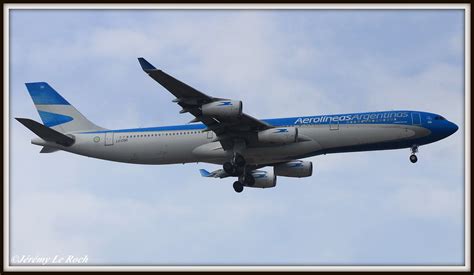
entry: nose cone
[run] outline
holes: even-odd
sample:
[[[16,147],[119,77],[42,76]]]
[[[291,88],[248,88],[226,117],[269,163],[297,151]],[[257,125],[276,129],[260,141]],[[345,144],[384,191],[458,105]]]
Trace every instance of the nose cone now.
[[[453,134],[456,133],[456,132],[459,128],[457,125],[451,122],[453,129],[452,128]]]
[[[451,135],[455,133],[459,128],[458,127],[455,123],[450,122],[449,125],[448,130],[449,128],[449,135]]]

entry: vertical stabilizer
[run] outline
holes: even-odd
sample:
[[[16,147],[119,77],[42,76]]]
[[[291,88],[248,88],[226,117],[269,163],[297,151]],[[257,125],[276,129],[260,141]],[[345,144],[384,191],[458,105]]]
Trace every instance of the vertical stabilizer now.
[[[63,133],[79,131],[87,131],[104,130],[104,128],[97,126],[86,118],[75,108],[46,82],[25,83],[44,125],[59,132]]]

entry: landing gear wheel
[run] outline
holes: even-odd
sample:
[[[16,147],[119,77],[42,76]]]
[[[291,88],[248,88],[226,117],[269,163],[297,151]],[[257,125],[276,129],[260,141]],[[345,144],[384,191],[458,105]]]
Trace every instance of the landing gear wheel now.
[[[250,186],[250,187],[254,185],[255,183],[255,179],[251,174],[247,174],[244,179],[243,181],[245,185]]]
[[[234,175],[236,176],[240,176],[244,174],[244,167],[234,166],[235,170]]]
[[[235,183],[234,181],[233,187],[235,191],[235,192],[240,193],[243,191],[244,187],[241,182],[237,181]]]
[[[416,155],[413,154],[409,156],[411,157],[409,158],[412,163],[416,163],[417,161],[418,160]]]
[[[230,175],[233,175],[236,171],[235,172],[235,167],[232,163],[228,162],[226,162],[223,164],[223,168],[226,173]]]
[[[243,167],[246,163],[246,162],[243,156],[238,154],[234,157],[234,161],[235,165],[240,166],[238,167]]]

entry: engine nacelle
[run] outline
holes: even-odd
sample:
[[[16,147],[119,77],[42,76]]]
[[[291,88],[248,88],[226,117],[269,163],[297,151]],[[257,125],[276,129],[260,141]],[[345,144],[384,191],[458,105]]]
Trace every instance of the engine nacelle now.
[[[269,129],[259,132],[258,133],[258,139],[260,142],[269,143],[281,144],[292,143],[296,142],[298,139],[298,129],[295,127],[287,127],[283,128],[275,128]]]
[[[275,165],[274,167],[274,171],[275,175],[289,177],[308,177],[312,175],[313,170],[313,166],[312,162],[307,161],[295,160],[294,161],[290,161],[282,164]]]
[[[274,172],[272,171],[255,170],[253,171],[252,172],[252,176],[253,176],[255,180],[255,184],[250,187],[261,188],[268,188],[275,187],[276,185],[276,177]]]
[[[241,116],[243,107],[242,101],[228,100],[221,100],[205,104],[201,107],[203,115],[214,116],[225,118],[236,118]]]

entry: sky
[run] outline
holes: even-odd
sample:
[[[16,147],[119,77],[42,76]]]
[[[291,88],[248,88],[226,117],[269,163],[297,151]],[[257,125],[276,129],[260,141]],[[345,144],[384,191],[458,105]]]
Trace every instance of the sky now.
[[[464,14],[462,10],[111,10],[12,10],[10,14],[10,255],[52,256],[57,255],[88,255],[88,265],[464,265]],[[180,108],[170,101],[175,98],[140,70],[137,58],[142,56],[160,68],[197,89],[212,96],[243,100],[244,112],[259,118],[266,118],[406,109],[437,113],[458,124],[459,130],[449,138],[419,148],[418,163],[409,163],[410,149],[325,155],[307,158],[314,163],[313,177],[299,179],[279,177],[275,189],[245,189],[240,195],[234,192],[231,179],[208,179],[200,177],[198,169],[216,170],[219,166],[205,163],[154,166],[109,162],[66,153],[38,154],[41,148],[29,142],[35,135],[15,121],[14,116],[40,120],[25,87],[24,82],[46,81],[95,124],[111,129],[184,124],[193,118],[188,114],[178,115]]]

